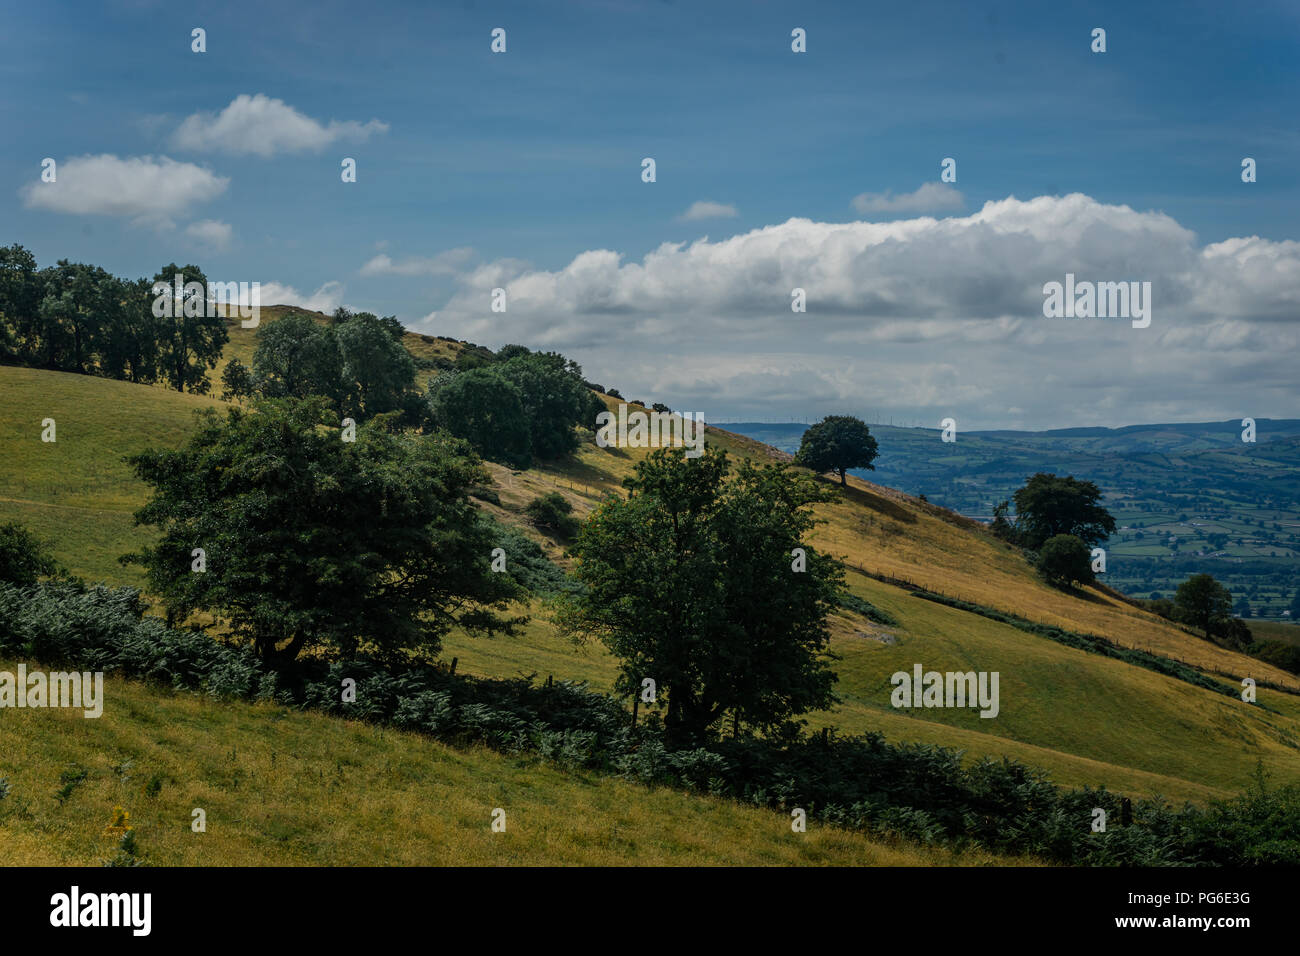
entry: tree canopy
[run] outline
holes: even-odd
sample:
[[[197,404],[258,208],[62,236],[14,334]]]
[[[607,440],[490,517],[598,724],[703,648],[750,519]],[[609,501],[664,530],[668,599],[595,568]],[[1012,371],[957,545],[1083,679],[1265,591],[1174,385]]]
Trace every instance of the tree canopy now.
[[[823,656],[829,635],[825,616],[838,604],[844,572],[832,558],[813,549],[804,539],[814,524],[809,505],[827,499],[827,492],[783,466],[757,467],[744,460],[733,477],[725,453],[708,447],[702,457],[688,460],[680,449],[659,449],[637,464],[627,499],[610,498],[587,519],[572,549],[577,559],[576,574],[587,590],[569,599],[559,618],[567,631],[601,639],[621,662],[620,691],[639,694],[647,677],[667,700],[665,728],[674,744],[697,742],[727,712],[743,723],[770,730],[796,715],[831,704],[833,675]]]
[[[382,656],[406,651],[437,652],[442,635],[457,624],[473,631],[509,631],[515,622],[496,614],[517,592],[507,575],[490,572],[493,538],[466,493],[487,478],[464,444],[448,436],[418,436],[391,431],[391,415],[357,427],[355,441],[342,440],[324,399],[261,401],[253,412],[231,407],[223,418],[210,409],[201,414],[199,428],[179,451],[152,450],[129,458],[138,476],[152,487],[152,498],[136,515],[137,523],[158,527],[158,543],[124,559],[145,565],[150,584],[176,620],[201,610],[229,623],[232,633],[251,642],[264,659],[290,661],[306,648],[329,648],[348,656],[364,645]]]
[[[1080,539],[1091,548],[1103,541],[1116,530],[1116,522],[1112,515],[1098,503],[1103,494],[1095,483],[1041,472],[1030,477],[1025,486],[1015,492],[1013,498],[1017,512],[1017,529],[1021,544],[1032,550],[1040,549],[1046,541],[1057,535],[1071,535]]]
[[[816,472],[838,471],[841,485],[846,485],[846,470],[853,468],[874,469],[873,462],[878,455],[878,444],[868,427],[861,419],[851,416],[828,416],[820,422],[813,425],[803,434],[800,448],[796,456],[797,463]]]

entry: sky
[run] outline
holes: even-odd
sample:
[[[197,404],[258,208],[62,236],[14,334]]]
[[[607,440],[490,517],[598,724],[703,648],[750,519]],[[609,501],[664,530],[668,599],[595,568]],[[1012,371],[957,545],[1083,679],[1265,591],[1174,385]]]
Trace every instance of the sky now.
[[[582,364],[588,379],[716,421],[786,421],[839,413],[932,426],[951,416],[961,430],[1298,417],[1296,362],[1300,336],[1300,3],[744,3],[595,0],[562,3],[104,2],[9,5],[0,35],[0,244],[22,243],[46,266],[66,257],[131,277],[150,276],[168,262],[197,262],[212,280],[261,282],[263,302],[393,313],[409,328],[497,347],[511,342],[560,351]],[[1150,283],[1150,322],[1044,316],[1045,284],[1084,281]],[[55,159],[56,181],[42,182],[43,159]],[[206,52],[192,51],[194,28],[205,30]],[[491,311],[493,289],[504,289],[505,312]],[[1243,182],[1242,159],[1255,160],[1255,182]],[[342,181],[343,160],[355,160],[356,182]],[[655,182],[643,181],[643,159],[655,159]],[[791,311],[793,289],[803,289],[805,312]],[[805,31],[806,52],[792,51],[794,29]],[[1105,29],[1105,52],[1093,52],[1095,28]],[[954,159],[955,181],[942,181],[943,160]],[[505,52],[491,50],[496,28],[505,31]]]

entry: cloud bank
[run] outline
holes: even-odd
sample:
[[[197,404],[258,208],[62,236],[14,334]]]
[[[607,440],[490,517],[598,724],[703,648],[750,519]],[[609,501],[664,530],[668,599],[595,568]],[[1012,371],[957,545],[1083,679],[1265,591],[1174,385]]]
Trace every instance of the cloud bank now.
[[[1296,416],[1293,359],[1300,342],[1300,242],[1247,237],[1206,244],[1169,216],[1073,195],[992,201],[971,216],[834,223],[794,219],[720,240],[662,244],[637,263],[612,250],[586,250],[558,271],[540,270],[505,259],[462,272],[457,293],[425,322],[431,330],[493,345],[519,341],[563,350],[583,363],[591,377],[675,406],[697,408],[712,420],[893,409],[935,418],[952,415],[972,427],[1114,424],[1168,419]],[[1043,286],[1068,274],[1096,281],[1151,281],[1154,317],[1150,328],[1134,330],[1126,320],[1044,319]],[[492,287],[506,288],[508,312],[493,315],[488,306]],[[791,312],[791,292],[805,290],[807,312]]]

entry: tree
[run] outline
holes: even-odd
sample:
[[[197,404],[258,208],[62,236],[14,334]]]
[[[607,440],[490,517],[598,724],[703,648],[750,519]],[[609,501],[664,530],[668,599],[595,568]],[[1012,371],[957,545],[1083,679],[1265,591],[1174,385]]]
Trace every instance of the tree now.
[[[170,262],[156,273],[152,282],[167,285],[171,291],[160,292],[166,313],[160,325],[159,347],[159,363],[169,386],[179,391],[206,393],[210,384],[206,373],[218,363],[229,337],[224,318],[208,308],[206,276],[198,266],[188,264],[182,267]],[[178,273],[182,278],[182,295],[179,301],[173,301],[175,277]],[[202,294],[187,289],[192,282],[202,286]]]
[[[645,677],[656,681],[657,694],[667,699],[665,726],[672,747],[697,744],[725,713],[761,729],[777,728],[794,716],[831,704],[834,676],[823,658],[829,635],[826,618],[842,594],[843,571],[834,559],[815,550],[804,539],[815,523],[809,505],[830,498],[817,484],[781,465],[759,468],[744,460],[733,478],[725,453],[709,447],[701,457],[688,460],[680,449],[659,449],[637,464],[626,499],[610,497],[586,521],[572,550],[577,559],[576,573],[587,589],[566,599],[558,618],[566,632],[602,640],[622,664],[617,686],[622,693],[641,693]]]
[[[223,401],[242,400],[251,396],[254,390],[254,379],[248,368],[237,358],[233,358],[223,371],[221,379],[223,386]]]
[[[1013,496],[1017,512],[1017,522],[1023,546],[1036,551],[1049,539],[1057,535],[1074,535],[1090,547],[1096,546],[1116,531],[1116,523],[1112,515],[1097,503],[1102,496],[1096,483],[1041,472],[1034,475]]]
[[[1184,622],[1203,629],[1206,639],[1210,638],[1212,631],[1222,631],[1226,628],[1232,605],[1231,593],[1208,573],[1194,574],[1179,586],[1173,600],[1178,618]]]
[[[268,661],[289,662],[307,648],[331,648],[349,658],[365,643],[383,657],[399,657],[405,652],[437,653],[442,635],[456,625],[474,632],[511,631],[517,622],[494,613],[518,592],[507,575],[489,571],[494,538],[467,493],[489,479],[464,444],[445,436],[424,437],[390,432],[386,417],[358,426],[354,442],[342,441],[337,430],[319,427],[335,420],[324,398],[305,400],[264,400],[253,411],[228,407],[224,419],[210,408],[201,415],[198,429],[179,451],[152,450],[128,458],[137,475],[152,487],[152,499],[136,513],[136,523],[158,527],[157,544],[122,560],[145,565],[151,589],[162,597],[170,616],[182,621],[195,610],[210,613]]]
[[[55,574],[60,569],[48,552],[44,544],[17,522],[10,522],[0,526],[0,581],[21,588],[33,587],[41,577]]]
[[[532,455],[543,460],[552,460],[577,450],[578,444],[575,426],[594,426],[594,417],[591,413],[593,396],[585,386],[580,366],[556,352],[533,352],[526,355],[517,354],[493,367],[499,375],[518,389],[530,430]]]
[[[816,472],[838,471],[841,486],[846,485],[846,470],[852,468],[863,468],[874,470],[873,462],[878,455],[878,444],[863,421],[853,416],[828,416],[820,422],[812,426],[803,434],[800,448],[796,458],[797,463]]]
[[[430,382],[429,404],[433,423],[451,434],[469,441],[482,457],[518,468],[526,468],[532,463],[530,428],[519,389],[490,368],[478,368],[463,372],[447,372]]]
[[[390,326],[368,314],[360,314],[331,329],[337,339],[342,365],[341,393],[342,413],[360,421],[372,416],[403,408],[405,394],[414,387],[416,369],[414,360],[398,339],[394,338]]]
[[[1014,526],[1008,518],[1010,503],[1007,499],[994,506],[992,522],[990,524],[990,531],[997,537],[1002,540],[1015,543],[1016,538],[1016,531]]]
[[[570,539],[577,534],[581,526],[579,520],[572,516],[572,504],[562,495],[557,492],[550,492],[545,495],[536,497],[525,507],[524,511],[534,525],[541,530],[548,531],[563,539]]]
[[[338,403],[343,395],[343,365],[336,333],[337,326],[321,326],[308,315],[290,314],[259,328],[253,360],[252,378],[261,394],[270,398],[305,398],[311,395],[325,396]]]
[[[38,323],[38,312],[43,294],[43,280],[38,272],[36,260],[30,251],[17,244],[7,247],[0,247],[0,360],[32,363],[33,346],[31,341]]]
[[[1091,567],[1091,551],[1087,544],[1077,536],[1061,534],[1048,539],[1039,551],[1037,568],[1050,582],[1062,585],[1070,585],[1076,582],[1090,584],[1095,580]]]

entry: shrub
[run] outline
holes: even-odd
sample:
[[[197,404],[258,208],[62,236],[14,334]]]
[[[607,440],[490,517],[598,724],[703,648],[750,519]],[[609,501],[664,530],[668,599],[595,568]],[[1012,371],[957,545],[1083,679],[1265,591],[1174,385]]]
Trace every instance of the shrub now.
[[[573,538],[581,527],[580,521],[571,515],[572,505],[564,496],[557,492],[551,492],[535,498],[525,507],[524,512],[535,526],[542,530],[552,532],[556,537],[566,540]]]

